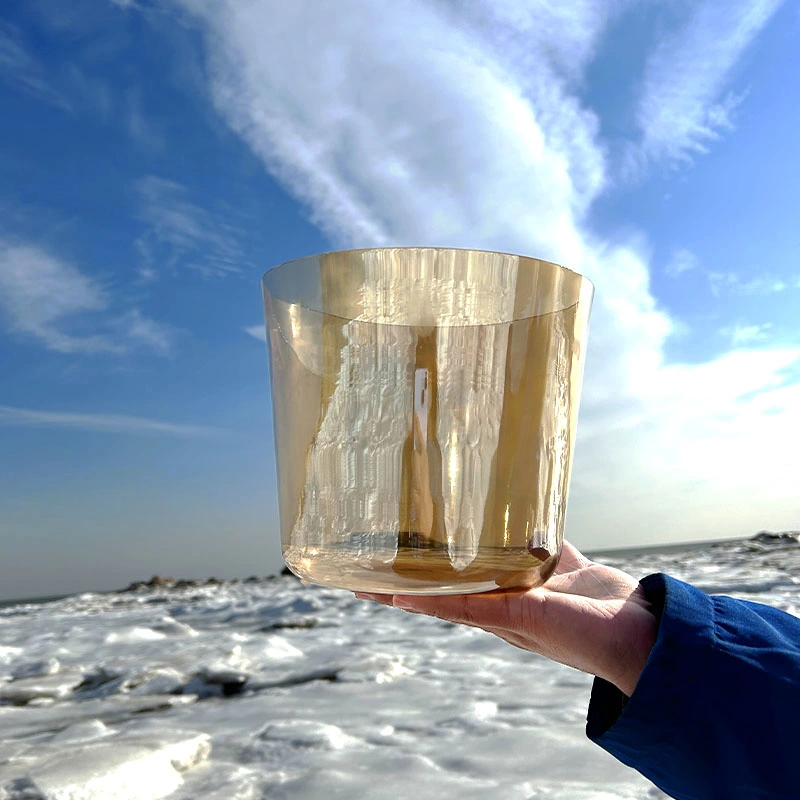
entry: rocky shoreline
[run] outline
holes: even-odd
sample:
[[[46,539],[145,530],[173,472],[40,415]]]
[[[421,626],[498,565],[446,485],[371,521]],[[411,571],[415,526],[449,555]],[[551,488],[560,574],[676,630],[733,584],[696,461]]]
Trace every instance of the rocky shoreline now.
[[[177,578],[169,576],[154,575],[148,580],[133,581],[127,587],[114,591],[118,594],[131,593],[142,593],[163,590],[176,591],[235,584],[252,584],[265,583],[276,580],[280,577],[287,576],[295,577],[288,568],[284,567],[278,575],[258,576],[253,575],[243,579],[230,579],[222,580],[212,577],[201,579],[193,579]]]
[[[651,553],[661,553],[706,547],[724,546],[730,544],[739,543],[754,549],[770,548],[800,545],[800,531],[785,531],[779,532],[761,531],[750,537],[739,539],[660,545],[635,548],[626,548],[586,551],[588,555],[600,558],[621,555],[629,555]],[[225,584],[251,584],[266,583],[285,576],[298,578],[285,566],[278,575],[252,576],[242,579],[230,579],[222,580],[212,577],[201,579],[188,579],[154,575],[148,580],[134,581],[124,588],[116,590],[116,594],[133,593],[145,593],[164,590],[175,591],[221,586]]]

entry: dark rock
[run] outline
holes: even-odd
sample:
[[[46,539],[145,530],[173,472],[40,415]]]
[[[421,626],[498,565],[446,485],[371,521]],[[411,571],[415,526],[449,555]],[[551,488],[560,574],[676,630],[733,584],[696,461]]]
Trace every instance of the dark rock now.
[[[146,714],[172,710],[175,707],[170,703],[158,703],[154,705],[142,707],[135,710],[131,713],[138,714]]]
[[[119,590],[122,593],[130,592],[141,593],[157,590],[184,590],[208,586],[219,586],[224,582],[214,577],[203,580],[195,579],[177,579],[173,577],[163,577],[159,575],[154,575],[149,581],[135,581],[128,585],[125,589]]]
[[[45,797],[39,791],[33,782],[28,777],[12,779],[10,782],[4,784],[0,789],[4,792],[3,797],[19,798],[19,800],[45,800]]]
[[[774,532],[762,531],[751,537],[750,541],[766,545],[775,544],[788,544],[793,543],[800,544],[800,532],[794,531]]]
[[[278,620],[274,622],[266,624],[258,628],[258,632],[269,632],[277,630],[310,629],[317,627],[319,624],[319,619],[311,617],[292,620]]]
[[[238,682],[240,681],[234,681],[230,682],[225,682],[220,684],[223,697],[232,697],[241,694],[244,690],[246,685],[246,681]]]
[[[195,579],[180,579],[175,582],[172,588],[177,589],[181,589],[196,588],[201,585],[201,582]]]
[[[200,700],[212,697],[231,697],[241,694],[247,686],[250,675],[231,669],[217,669],[212,668],[200,670],[184,687],[183,694],[196,694]]]
[[[130,585],[121,591],[126,592],[139,592],[162,588],[167,588],[171,587],[176,583],[176,579],[171,577],[165,577],[158,575],[153,575],[149,581],[134,581]]]

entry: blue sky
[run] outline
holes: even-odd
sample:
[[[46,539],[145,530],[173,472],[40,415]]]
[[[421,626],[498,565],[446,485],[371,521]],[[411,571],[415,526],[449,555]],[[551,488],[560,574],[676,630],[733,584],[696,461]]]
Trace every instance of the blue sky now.
[[[796,221],[800,188],[800,12],[789,0],[614,0],[607,2],[362,0],[277,2],[100,0],[11,0],[0,18],[0,597],[114,587],[150,574],[235,576],[275,571],[279,560],[271,422],[258,278],[265,269],[290,258],[340,247],[425,244],[497,249],[557,260],[591,276],[597,288],[567,529],[575,543],[590,548],[733,536],[800,526],[796,460],[800,437],[800,227]]]

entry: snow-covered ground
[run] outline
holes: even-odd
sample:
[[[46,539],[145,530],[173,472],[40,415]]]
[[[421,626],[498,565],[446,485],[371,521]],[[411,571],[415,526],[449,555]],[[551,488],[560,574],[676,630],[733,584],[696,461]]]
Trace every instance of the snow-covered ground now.
[[[506,800],[659,798],[665,795],[585,739],[583,731],[591,678],[511,647],[485,633],[355,600],[349,593],[308,586],[288,577],[270,580],[103,595],[82,595],[43,605],[18,605],[0,610],[0,800],[99,800],[301,798],[482,800],[491,795]],[[662,570],[711,591],[732,594],[800,613],[800,544],[793,538],[752,541],[603,559],[638,576]]]

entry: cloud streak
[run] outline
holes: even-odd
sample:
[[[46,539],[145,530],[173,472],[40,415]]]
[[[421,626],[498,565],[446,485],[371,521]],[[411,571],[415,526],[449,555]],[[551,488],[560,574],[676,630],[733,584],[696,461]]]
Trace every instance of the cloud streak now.
[[[119,355],[136,350],[147,350],[166,355],[171,351],[175,334],[173,328],[146,317],[139,309],[132,309],[120,314],[112,314],[112,294],[101,283],[44,249],[30,244],[0,241],[0,319],[11,333],[35,341],[53,351],[66,354],[106,354]]]
[[[247,334],[253,338],[262,342],[266,342],[266,330],[265,325],[261,324],[259,325],[248,326],[243,329]]]
[[[750,345],[767,339],[770,331],[773,327],[772,323],[745,325],[739,324],[722,328],[720,331],[721,335],[728,337],[734,347]]]
[[[162,434],[183,437],[195,437],[216,436],[224,433],[219,429],[211,427],[180,424],[134,416],[111,414],[91,414],[27,409],[0,405],[0,426],[28,426],[69,428],[97,432],[124,434]]]
[[[689,160],[694,154],[706,152],[709,144],[733,126],[733,113],[743,97],[725,90],[731,75],[742,54],[782,4],[784,0],[699,0],[688,5],[689,15],[677,29],[666,34],[659,42],[647,60],[637,112],[637,122],[642,135],[642,143],[631,156],[639,164],[662,160],[674,162]]]
[[[153,280],[162,268],[173,270],[181,265],[197,271],[206,277],[222,277],[240,272],[246,263],[240,243],[242,232],[192,201],[186,187],[177,182],[154,175],[148,175],[136,181],[135,190],[139,200],[139,219],[146,225],[146,232],[136,241],[142,260],[140,274],[147,280]]]
[[[666,275],[674,278],[686,272],[697,269],[699,265],[699,258],[692,252],[684,248],[674,250],[664,270]]]
[[[738,274],[730,272],[708,271],[707,276],[712,295],[719,296],[724,293],[745,296],[751,296],[777,294],[800,289],[800,275],[782,277],[766,274],[758,275],[748,279],[742,279]]]
[[[24,40],[24,36],[19,28],[0,19],[0,78],[15,90],[20,91],[63,111],[71,113],[75,110],[68,98],[53,86],[44,65],[34,56]]]

